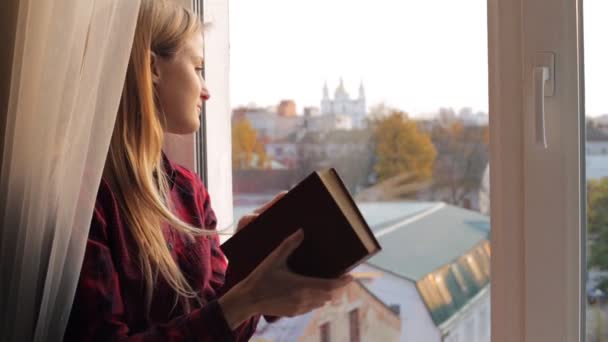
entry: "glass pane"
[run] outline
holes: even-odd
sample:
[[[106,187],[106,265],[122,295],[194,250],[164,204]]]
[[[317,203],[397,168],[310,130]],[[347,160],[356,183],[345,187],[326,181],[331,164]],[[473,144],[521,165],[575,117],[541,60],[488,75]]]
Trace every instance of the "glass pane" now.
[[[608,47],[606,43],[605,34],[608,30],[608,23],[604,19],[604,14],[608,9],[608,3],[601,0],[586,0],[583,4],[584,30],[584,44],[586,128],[586,154],[587,210],[587,249],[586,316],[587,341],[608,341],[608,306],[606,306],[608,290],[608,99],[605,95],[606,89],[604,76],[608,75]]]
[[[348,288],[344,296],[309,314],[269,323],[262,321],[251,341],[318,341],[462,341],[490,341],[490,289],[489,150],[487,68],[487,13],[485,0],[461,1],[440,0],[408,1],[377,0],[373,3],[348,0],[321,1],[231,0],[231,79],[234,211],[235,220],[272,199],[277,192],[291,188],[312,171],[335,167],[384,250],[353,271],[358,280]]]

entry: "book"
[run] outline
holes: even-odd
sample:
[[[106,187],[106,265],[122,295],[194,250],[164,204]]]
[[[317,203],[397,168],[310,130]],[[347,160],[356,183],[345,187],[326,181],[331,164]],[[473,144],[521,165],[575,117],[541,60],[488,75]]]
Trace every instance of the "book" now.
[[[288,257],[287,264],[292,272],[302,275],[321,278],[336,278],[347,272],[380,251],[381,247],[335,169],[313,172],[254,220],[222,244],[221,248],[229,262],[224,288],[229,289],[247,276],[274,250],[288,237],[301,228],[304,233],[304,239],[300,246]]]

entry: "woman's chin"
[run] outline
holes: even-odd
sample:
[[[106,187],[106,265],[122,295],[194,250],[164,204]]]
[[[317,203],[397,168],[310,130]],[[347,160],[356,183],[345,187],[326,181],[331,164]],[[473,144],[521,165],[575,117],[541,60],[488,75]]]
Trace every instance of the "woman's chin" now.
[[[197,131],[200,127],[200,117],[198,116],[191,121],[187,123],[182,124],[182,125],[170,127],[167,131],[168,133],[182,135],[191,134]]]

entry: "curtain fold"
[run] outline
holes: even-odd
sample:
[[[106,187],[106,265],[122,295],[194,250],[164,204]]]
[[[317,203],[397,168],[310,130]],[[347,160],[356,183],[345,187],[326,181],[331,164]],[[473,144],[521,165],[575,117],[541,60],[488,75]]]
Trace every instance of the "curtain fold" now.
[[[85,249],[89,226],[121,94],[139,8],[139,0],[45,0],[19,0],[9,87],[8,106],[6,112],[0,174],[0,334],[1,341],[60,341],[67,323]]]

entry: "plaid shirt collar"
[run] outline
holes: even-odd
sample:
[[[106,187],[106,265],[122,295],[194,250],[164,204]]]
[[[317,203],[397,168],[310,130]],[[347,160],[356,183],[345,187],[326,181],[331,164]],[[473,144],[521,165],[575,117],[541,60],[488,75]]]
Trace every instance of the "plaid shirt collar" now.
[[[161,151],[161,154],[164,167],[165,171],[169,177],[168,178],[170,189],[173,190],[174,182],[175,184],[176,171],[172,161],[169,160],[164,151]]]

